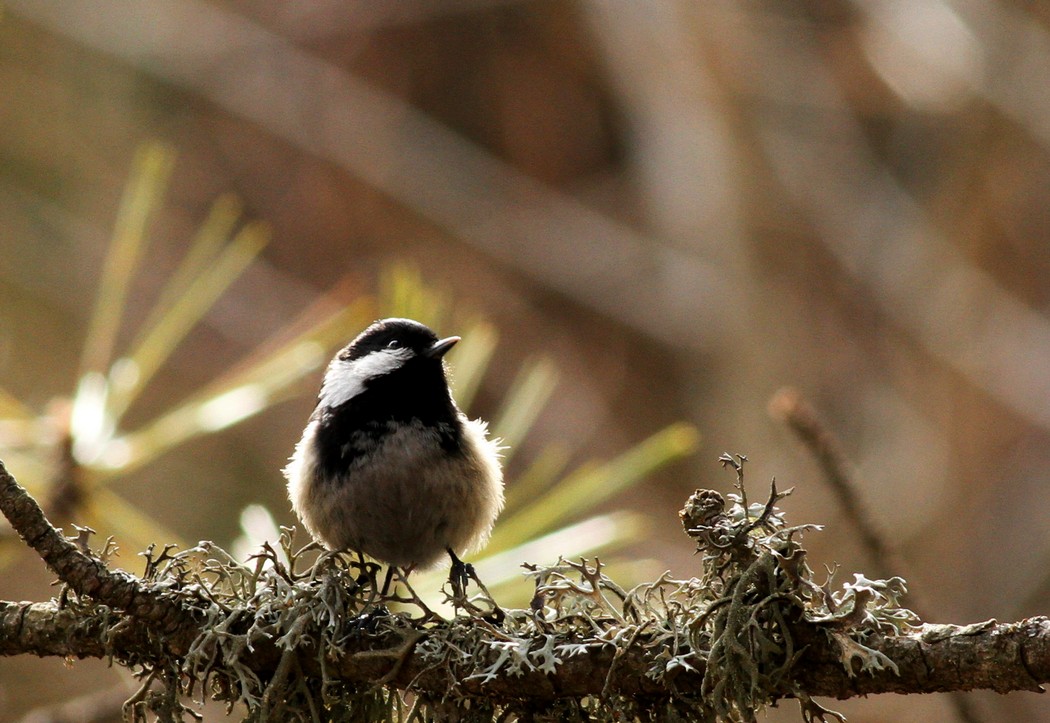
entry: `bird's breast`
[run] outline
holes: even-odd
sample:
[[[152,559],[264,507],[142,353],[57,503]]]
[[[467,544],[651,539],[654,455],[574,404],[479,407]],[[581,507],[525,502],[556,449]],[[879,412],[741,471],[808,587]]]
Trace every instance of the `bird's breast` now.
[[[318,473],[328,480],[352,477],[363,472],[373,472],[377,475],[393,477],[418,474],[419,469],[433,466],[449,455],[457,457],[459,431],[453,423],[425,424],[416,419],[407,422],[397,421],[375,422],[349,429],[343,429],[341,434],[325,434],[319,429],[315,442]]]

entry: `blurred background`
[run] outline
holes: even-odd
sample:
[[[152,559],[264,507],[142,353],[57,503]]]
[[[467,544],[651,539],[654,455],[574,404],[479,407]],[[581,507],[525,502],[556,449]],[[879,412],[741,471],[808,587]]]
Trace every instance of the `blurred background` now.
[[[697,570],[675,516],[698,486],[731,491],[733,478],[716,464],[723,451],[748,454],[752,497],[761,497],[773,475],[796,492],[782,504],[793,523],[826,523],[806,539],[812,565],[840,566],[840,580],[875,571],[812,457],[766,407],[784,386],[796,387],[857,465],[861,493],[930,621],[968,623],[1046,613],[1050,601],[1050,5],[989,0],[6,0],[0,17],[0,381],[3,455],[18,478],[45,483],[82,475],[108,497],[87,496],[116,537],[124,527],[228,545],[242,532],[241,510],[268,509],[278,524],[292,524],[280,473],[314,401],[324,357],[383,310],[399,287],[433,299],[441,335],[477,329],[470,412],[492,420],[526,368],[546,370],[541,406],[508,462],[508,489],[556,447],[559,470],[613,458],[679,421],[677,450],[600,504],[598,511],[631,510],[635,540],[620,552],[624,585],[670,570],[679,577]],[[0,719],[123,683],[100,661],[0,660]],[[149,384],[132,374],[118,431],[99,423],[63,451],[69,428],[119,373],[109,366],[163,320],[177,298],[208,298],[155,357]],[[953,720],[946,696],[884,697],[833,704],[853,721]],[[45,600],[54,590],[37,560],[6,547],[0,598]],[[1032,694],[970,696],[978,721],[1050,720],[1050,705]],[[199,257],[167,297],[196,242],[219,227],[239,251]],[[279,356],[302,330],[325,354]],[[133,567],[142,547],[126,529],[120,564]],[[263,400],[222,396],[253,376]],[[196,413],[199,429],[183,434],[178,410]],[[768,720],[797,720],[786,702]]]

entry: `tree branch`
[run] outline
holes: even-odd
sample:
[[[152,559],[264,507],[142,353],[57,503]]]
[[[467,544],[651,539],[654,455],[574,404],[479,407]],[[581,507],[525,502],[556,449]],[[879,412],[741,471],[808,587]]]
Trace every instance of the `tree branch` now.
[[[841,664],[838,650],[817,626],[797,626],[796,633],[809,647],[794,670],[800,689],[810,695],[842,699],[882,693],[912,694],[988,689],[1003,693],[1020,690],[1042,692],[1040,684],[1050,682],[1050,620],[1042,616],[1011,623],[986,622],[967,626],[925,624],[917,633],[901,636],[879,636],[864,643],[884,654],[898,666],[899,674],[890,669],[851,676]],[[645,639],[640,639],[613,662],[616,652],[612,646],[600,646],[587,654],[564,659],[553,677],[535,669],[518,677],[503,676],[486,683],[462,680],[451,670],[432,666],[421,653],[411,653],[388,683],[436,696],[452,688],[465,695],[496,699],[523,697],[538,701],[600,694],[605,690],[631,696],[665,695],[673,689],[683,693],[698,691],[704,670],[683,671],[662,684],[644,676],[654,663],[654,654],[645,650]],[[56,603],[0,602],[0,655],[31,655],[88,658],[141,658],[156,654],[156,645],[147,629],[139,625],[119,625],[120,615],[113,620],[59,607]],[[331,672],[346,683],[370,684],[386,676],[395,661],[399,640],[391,636],[366,641],[347,651]],[[262,679],[274,675],[277,656],[263,655],[254,670]],[[301,663],[316,674],[316,662],[304,655]],[[478,661],[479,668],[492,661]]]
[[[551,705],[584,698],[685,705],[708,716],[734,720],[736,713],[785,697],[824,696],[842,698],[879,693],[925,693],[982,689],[1039,691],[1050,678],[1050,621],[1040,617],[1013,623],[989,622],[966,626],[913,624],[895,602],[903,592],[903,580],[871,581],[859,575],[838,594],[813,583],[796,537],[810,527],[787,527],[776,504],[784,495],[773,489],[766,504],[730,505],[715,491],[697,491],[682,512],[683,523],[703,553],[704,578],[676,581],[667,576],[626,593],[604,576],[597,561],[531,568],[538,594],[531,610],[510,610],[501,625],[463,615],[447,622],[374,612],[374,599],[363,592],[368,586],[343,556],[327,555],[302,574],[273,555],[254,572],[225,558],[209,558],[196,568],[178,555],[163,581],[149,582],[110,569],[52,528],[36,504],[0,464],[0,507],[19,533],[79,596],[64,603],[0,603],[0,655],[112,657],[184,694],[194,689],[187,681],[221,680],[225,697],[250,705],[289,706],[295,695],[317,695],[342,684],[349,700],[379,686],[413,692],[423,701],[474,701],[482,706]],[[732,463],[742,486],[744,457],[722,457]],[[733,687],[747,678],[761,682],[757,689]],[[218,573],[208,584],[198,570]]]
[[[0,509],[18,534],[73,591],[110,607],[125,611],[130,616],[142,622],[150,623],[154,630],[185,643],[192,639],[186,633],[196,630],[195,616],[192,608],[165,591],[147,586],[139,579],[121,570],[111,570],[102,562],[78,547],[50,524],[39,505],[8,471],[0,460]]]

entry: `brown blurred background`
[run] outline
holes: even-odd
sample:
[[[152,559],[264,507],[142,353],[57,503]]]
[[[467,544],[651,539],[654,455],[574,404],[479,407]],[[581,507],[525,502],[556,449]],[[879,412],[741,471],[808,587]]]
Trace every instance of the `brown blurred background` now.
[[[475,411],[487,414],[523,358],[545,351],[561,368],[561,384],[528,444],[568,438],[582,457],[608,457],[678,418],[694,422],[703,436],[699,454],[615,501],[652,515],[660,532],[638,545],[637,554],[687,576],[695,563],[673,513],[696,486],[731,487],[715,460],[722,451],[747,453],[756,492],[773,476],[797,492],[783,504],[793,522],[825,522],[827,531],[806,537],[813,564],[841,565],[842,580],[872,567],[808,454],[765,409],[775,389],[793,384],[811,401],[860,467],[865,500],[906,561],[908,582],[936,621],[962,623],[1047,613],[1050,591],[1050,181],[1050,12],[1045,4],[962,0],[659,2],[457,0],[248,2],[8,0],[0,20],[0,370],[3,386],[37,410],[72,391],[80,348],[119,200],[137,146],[160,138],[179,154],[163,211],[152,225],[149,261],[129,292],[129,329],[134,327],[216,197],[231,192],[272,229],[273,241],[176,353],[132,414],[145,419],[230,366],[338,282],[373,290],[380,271],[394,261],[415,263],[427,282],[493,319],[502,339]],[[242,506],[259,501],[291,521],[278,471],[309,413],[315,378],[300,396],[217,436],[198,441],[118,483],[119,491],[190,540],[230,541]],[[103,663],[0,660],[0,719],[15,719],[31,706],[113,683]],[[854,721],[952,719],[944,697],[883,698],[837,704]],[[1050,720],[1050,703],[1030,694],[976,695],[973,702],[986,721]],[[48,578],[31,560],[3,572],[0,597],[46,599]],[[795,720],[795,707],[786,703],[768,719]]]

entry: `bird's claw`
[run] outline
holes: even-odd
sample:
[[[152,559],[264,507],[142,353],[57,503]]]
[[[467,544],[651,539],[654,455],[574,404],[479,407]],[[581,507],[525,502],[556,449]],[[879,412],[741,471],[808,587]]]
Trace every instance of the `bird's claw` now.
[[[478,581],[473,565],[469,563],[465,563],[454,557],[449,576],[449,581],[452,588],[454,602],[466,601],[466,590],[467,586],[471,580]]]
[[[460,560],[450,547],[447,551],[451,559],[452,563],[449,575],[449,582],[451,589],[451,602],[455,608],[466,610],[493,624],[500,624],[507,616],[491,597],[487,589],[477,575],[473,565]],[[483,593],[488,602],[492,604],[492,609],[486,612],[476,606],[467,597],[467,586],[472,580]]]
[[[353,620],[350,627],[351,634],[355,635],[364,633],[372,635],[376,633],[380,620],[390,616],[390,610],[384,605],[380,604],[357,616]]]

